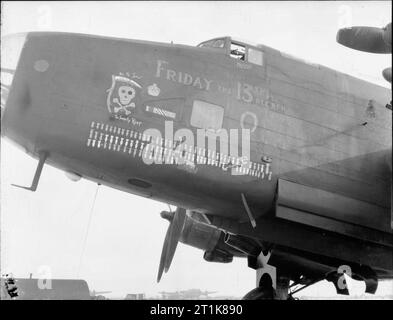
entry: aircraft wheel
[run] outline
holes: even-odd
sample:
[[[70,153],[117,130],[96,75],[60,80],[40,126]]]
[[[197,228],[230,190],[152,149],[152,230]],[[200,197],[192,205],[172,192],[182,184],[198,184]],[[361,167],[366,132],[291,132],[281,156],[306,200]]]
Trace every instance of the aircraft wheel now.
[[[272,288],[265,288],[257,287],[246,294],[242,299],[245,300],[273,300],[274,298],[274,289]]]
[[[252,290],[243,297],[243,300],[273,300],[275,297],[275,291],[272,284],[272,280],[270,276],[268,274],[264,274],[261,279],[258,287]]]

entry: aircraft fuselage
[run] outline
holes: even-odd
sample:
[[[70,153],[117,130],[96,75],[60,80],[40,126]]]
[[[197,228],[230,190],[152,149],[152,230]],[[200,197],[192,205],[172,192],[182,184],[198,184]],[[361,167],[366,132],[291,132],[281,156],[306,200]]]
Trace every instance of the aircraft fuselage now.
[[[309,64],[292,58],[265,46],[256,47],[244,46],[262,52],[262,59],[256,64],[233,58],[225,48],[207,48],[62,33],[28,33],[8,97],[3,122],[3,133],[36,158],[40,152],[48,152],[47,162],[54,166],[108,186],[189,209],[242,222],[249,221],[240,194],[244,194],[255,218],[270,214],[275,204],[278,180],[281,179],[367,203],[380,209],[381,225],[371,224],[372,217],[360,217],[362,227],[374,228],[380,232],[389,232],[391,160],[391,113],[385,106],[392,98],[389,90],[318,65]],[[230,136],[226,142],[229,151],[233,144],[238,151],[236,157],[226,158],[218,138],[216,152],[196,144],[199,128],[207,129],[210,135],[220,134],[220,130],[249,129],[251,138],[249,170],[233,174],[243,159],[242,150]],[[163,148],[157,153],[169,161],[175,146],[181,145],[182,129],[192,132],[195,144],[184,151],[186,162],[179,164],[146,163],[149,153],[146,147],[152,143]],[[149,139],[146,130],[157,129],[162,135],[162,140]],[[351,214],[338,217],[346,222],[356,224]],[[166,130],[166,122],[173,124],[172,130]]]

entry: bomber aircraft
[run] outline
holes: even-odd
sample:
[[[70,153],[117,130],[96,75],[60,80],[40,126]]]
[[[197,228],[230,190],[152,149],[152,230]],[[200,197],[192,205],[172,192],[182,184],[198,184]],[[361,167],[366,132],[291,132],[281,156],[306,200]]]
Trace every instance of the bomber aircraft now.
[[[33,32],[6,36],[1,41],[1,70],[8,82],[2,80],[2,134],[39,161],[31,186],[22,187],[35,192],[45,163],[63,170],[75,180],[83,178],[111,187],[176,206],[177,210],[160,212],[170,222],[162,252],[157,280],[169,269],[179,241],[203,250],[205,261],[227,263],[235,257],[246,258],[249,266],[257,271],[256,288],[246,294],[245,299],[290,299],[302,289],[323,280],[331,281],[339,294],[348,294],[345,276],[365,281],[367,293],[375,293],[379,280],[393,279],[391,197],[392,124],[390,111],[391,90],[291,56],[267,46],[250,44],[227,36],[206,41],[196,46],[191,46],[57,32]],[[387,36],[380,40],[391,49],[391,27]]]

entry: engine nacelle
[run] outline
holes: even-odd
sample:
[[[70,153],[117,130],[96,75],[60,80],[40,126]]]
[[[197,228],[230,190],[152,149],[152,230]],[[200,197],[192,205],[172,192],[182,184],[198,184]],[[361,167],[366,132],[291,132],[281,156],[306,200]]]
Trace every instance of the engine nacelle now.
[[[250,239],[240,236],[227,233],[224,238],[224,240],[225,244],[240,252],[241,252],[248,256],[258,256],[262,248],[256,243]]]
[[[231,245],[227,244],[228,234],[214,226],[209,224],[203,217],[202,215],[194,211],[191,215],[187,215],[185,223],[182,232],[180,240],[183,243],[200,249],[205,251],[204,258],[206,261],[227,263],[232,261],[234,256],[237,257],[246,257],[250,252],[254,253],[256,249],[255,244],[243,239],[243,237],[232,235],[229,241]],[[239,250],[237,247],[233,246],[233,243],[239,244],[240,243],[243,250]],[[245,246],[250,250],[246,251],[241,245]]]
[[[182,243],[207,251],[213,251],[217,245],[220,239],[224,239],[224,233],[220,230],[213,226],[201,221],[198,215],[193,214],[192,216],[187,216],[182,232],[180,240]]]
[[[233,261],[233,255],[219,249],[215,249],[214,251],[205,251],[203,258],[207,261],[209,262],[228,263],[229,263]]]
[[[225,232],[210,224],[207,218],[203,215],[197,212],[192,212],[188,211],[184,218],[184,222],[181,222],[182,226],[179,241],[187,245],[200,249],[204,251],[204,258],[206,261],[213,262],[227,263],[232,262],[234,256],[239,257],[247,257],[248,253],[244,250],[240,250],[236,247],[232,246],[232,242],[234,242],[243,244],[245,241],[235,236],[231,237],[231,245],[227,244],[226,241],[227,235]],[[179,223],[179,215],[175,217],[175,213],[171,212],[163,211],[161,213],[161,217],[173,223]],[[169,235],[172,230],[168,229]],[[176,222],[173,220],[177,217]],[[159,273],[159,279],[161,274],[163,273]],[[165,254],[168,251],[164,250]]]

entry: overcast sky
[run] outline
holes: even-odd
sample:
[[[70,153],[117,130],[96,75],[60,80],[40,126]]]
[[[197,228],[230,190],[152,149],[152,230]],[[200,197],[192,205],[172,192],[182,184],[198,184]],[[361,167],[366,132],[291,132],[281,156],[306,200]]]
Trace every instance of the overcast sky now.
[[[142,292],[153,295],[160,291],[181,290],[195,288],[218,291],[222,294],[241,296],[255,286],[255,272],[247,267],[246,260],[236,259],[230,264],[205,263],[202,251],[180,244],[176,253],[169,273],[164,275],[160,284],[155,284],[162,244],[169,223],[160,217],[159,212],[167,209],[167,205],[101,186],[99,187],[86,242],[84,246],[89,216],[97,186],[88,181],[71,182],[61,171],[48,166],[44,167],[38,190],[34,193],[11,187],[10,183],[30,185],[37,162],[2,138],[1,145],[1,272],[13,272],[15,276],[24,277],[32,273],[36,276],[48,266],[54,278],[84,278],[92,289],[112,291],[119,294]],[[73,32],[194,45],[214,37],[228,35],[267,45],[285,52],[385,86],[381,71],[389,65],[391,57],[353,51],[337,44],[335,40],[337,29],[344,26],[363,25],[382,27],[391,21],[391,2],[212,2],[92,2],[2,2],[2,36],[11,33],[31,31],[54,31]],[[329,296],[336,294],[333,285],[322,283],[305,290],[303,295]],[[379,294],[393,294],[392,282],[380,284]],[[362,294],[364,283],[350,281],[353,294]]]

